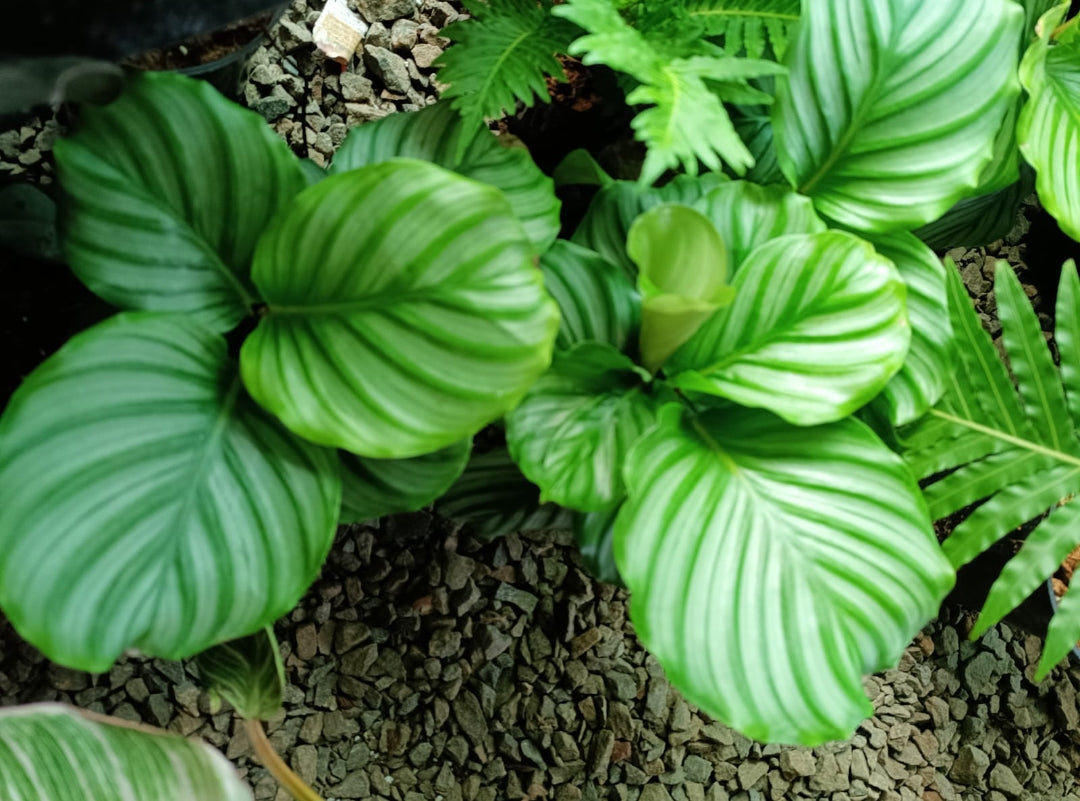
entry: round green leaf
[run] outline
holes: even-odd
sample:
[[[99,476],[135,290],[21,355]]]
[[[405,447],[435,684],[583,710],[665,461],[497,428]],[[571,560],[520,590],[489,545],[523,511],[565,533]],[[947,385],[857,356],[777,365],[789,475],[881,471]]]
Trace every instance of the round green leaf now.
[[[754,249],[768,241],[787,234],[821,232],[827,228],[817,215],[810,200],[783,187],[775,186],[764,187],[745,181],[734,181],[719,185],[692,205],[713,223],[727,249],[729,269],[734,273]]]
[[[572,241],[594,251],[623,268],[631,279],[636,279],[637,267],[626,251],[627,234],[633,222],[640,214],[657,205],[668,203],[691,205],[711,189],[727,181],[726,177],[719,173],[706,173],[695,177],[680,175],[662,187],[646,187],[637,182],[615,181],[602,188],[594,197],[585,215],[572,237]]]
[[[734,277],[735,301],[714,314],[664,366],[678,387],[730,398],[743,405],[769,409],[796,425],[813,425],[843,418],[876,396],[905,361],[910,335],[904,301],[906,289],[894,265],[861,239],[840,231],[786,236],[771,241],[752,252]]]
[[[390,115],[380,120],[353,128],[334,156],[329,173],[336,174],[397,158],[408,158],[430,162],[501,190],[532,241],[536,253],[543,253],[556,239],[560,229],[560,203],[555,194],[553,181],[538,168],[525,148],[504,145],[485,128],[476,130],[466,126],[458,112],[448,103],[437,103],[416,112]]]
[[[1080,142],[1080,36],[1071,37],[1069,41],[1053,43],[1051,35],[1070,7],[1066,2],[1046,13],[1040,20],[1041,38],[1030,46],[1021,63],[1020,78],[1030,96],[1021,113],[1017,131],[1021,152],[1037,173],[1036,186],[1040,200],[1049,213],[1057,220],[1062,230],[1074,239],[1080,240],[1080,170],[1078,166]]]
[[[702,214],[691,207],[677,204],[661,204],[641,214],[631,226],[627,236],[627,253],[638,267],[638,286],[642,294],[640,347],[642,366],[654,371],[707,320],[714,311],[730,303],[734,293],[726,281],[728,274],[728,251],[715,226]]]
[[[77,133],[55,143],[57,169],[66,202],[61,207],[65,251],[72,269],[91,290],[115,305],[128,308],[190,312],[219,331],[229,329],[249,313],[255,295],[247,276],[257,240],[272,217],[307,184],[300,163],[260,116],[226,100],[206,82],[170,73],[147,72],[134,76],[121,98],[106,107],[82,106]]]
[[[319,572],[333,538],[341,494],[336,454],[293,437],[244,394],[225,341],[187,317],[127,312],[78,335],[28,377],[13,396],[0,422],[0,605],[20,633],[55,662],[91,672],[103,672],[128,648],[171,659],[185,658],[213,644],[251,632],[290,611]]]
[[[924,502],[906,467],[864,425],[850,419],[815,428],[796,428],[765,412],[734,407],[711,410],[694,419],[673,404],[664,410],[662,422],[632,449],[625,468],[628,498],[616,522],[614,547],[617,566],[632,595],[631,614],[638,636],[662,664],[668,677],[690,702],[754,740],[811,744],[848,738],[872,709],[862,690],[862,674],[894,666],[912,637],[935,613],[953,581],[953,573],[937,545]]]
[[[608,509],[596,512],[580,513],[575,515],[575,537],[585,569],[597,580],[625,587],[614,560],[614,527],[617,516],[622,507],[621,504]]]
[[[548,291],[557,302],[560,312],[560,327],[555,347],[565,350],[580,342],[589,340],[606,342],[621,350],[626,350],[635,338],[640,321],[640,301],[637,291],[624,272],[599,254],[566,240],[559,240],[539,258]]]
[[[56,704],[36,704],[0,709],[0,798],[16,801],[163,801],[252,801],[251,790],[219,751],[199,741]]]
[[[789,79],[779,81],[773,120],[779,163],[791,185],[810,197],[821,214],[839,224],[859,231],[878,232],[913,228],[936,219],[977,186],[1005,114],[1017,96],[1016,61],[1023,11],[1010,0],[840,0],[806,4],[800,28],[788,55]]]
[[[280,711],[286,681],[278,643],[271,626],[267,626],[254,634],[217,645],[198,655],[197,662],[201,683],[211,693],[228,701],[240,716],[246,719],[271,719]]]
[[[371,459],[341,451],[343,490],[340,523],[350,523],[375,519],[386,515],[418,510],[427,505],[447,491],[466,467],[471,449],[471,440],[465,439],[438,451],[407,459]]]
[[[491,539],[515,532],[570,528],[572,524],[572,513],[552,503],[540,503],[540,489],[525,477],[504,446],[484,453],[473,454],[464,472],[445,495],[436,502],[436,511],[444,517],[471,525],[472,533],[482,539]]]
[[[304,191],[260,240],[251,273],[270,308],[240,350],[244,383],[255,398],[295,432],[311,440],[373,458],[404,458],[432,452],[469,436],[513,407],[548,364],[558,325],[557,307],[544,291],[541,272],[533,266],[530,243],[499,191],[426,163],[399,159],[330,177]]]
[[[541,499],[586,512],[609,508],[623,497],[622,465],[628,450],[654,421],[658,401],[647,383],[648,375],[607,343],[585,342],[566,352],[557,353],[552,367],[533,387],[522,403],[506,417],[508,449],[526,477],[541,488]]]
[[[879,253],[893,262],[907,288],[906,299],[907,314],[911,330],[910,346],[904,363],[881,392],[893,425],[905,425],[920,417],[944,395],[947,380],[955,368],[953,334],[950,322],[943,264],[928,247],[911,233],[899,232],[875,240],[875,246]]]

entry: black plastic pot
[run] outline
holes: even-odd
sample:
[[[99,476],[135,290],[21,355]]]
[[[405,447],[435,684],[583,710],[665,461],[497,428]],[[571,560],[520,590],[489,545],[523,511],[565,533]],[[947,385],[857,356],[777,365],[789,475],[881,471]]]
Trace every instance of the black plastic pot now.
[[[181,74],[208,81],[225,96],[235,99],[240,96],[251,70],[250,61],[255,52],[266,40],[266,33],[260,33],[247,44],[224,57],[215,61],[177,70]],[[274,9],[271,17],[266,26],[267,31],[278,22],[288,5],[281,4]]]

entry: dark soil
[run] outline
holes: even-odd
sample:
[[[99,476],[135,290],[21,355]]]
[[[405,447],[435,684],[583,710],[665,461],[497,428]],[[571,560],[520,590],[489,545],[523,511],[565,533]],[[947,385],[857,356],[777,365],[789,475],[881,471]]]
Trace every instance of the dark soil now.
[[[168,48],[147,51],[125,60],[124,65],[146,70],[176,70],[198,66],[220,60],[250,43],[265,32],[273,16],[268,12],[251,18],[233,23],[219,30],[193,38]]]

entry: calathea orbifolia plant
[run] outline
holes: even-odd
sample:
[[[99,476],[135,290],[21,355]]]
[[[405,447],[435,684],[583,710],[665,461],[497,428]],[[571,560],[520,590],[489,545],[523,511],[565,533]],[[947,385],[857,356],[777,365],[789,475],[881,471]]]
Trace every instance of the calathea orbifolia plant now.
[[[488,134],[441,147],[464,154],[449,166],[496,184],[509,179],[504,192],[416,158],[385,159],[419,153],[391,122],[346,144],[349,157],[324,178],[307,169],[257,116],[224,100],[207,85],[170,74],[136,76],[120,99],[105,108],[84,107],[76,133],[56,144],[65,253],[75,273],[97,294],[126,310],[75,337],[22,382],[0,418],[0,607],[22,635],[54,661],[74,668],[103,672],[128,648],[174,660],[260,628],[290,610],[320,570],[339,521],[421,506],[447,487],[463,467],[472,433],[510,409],[548,364],[559,319],[533,259],[557,234],[558,208],[549,183],[522,153],[502,149]]]
[[[918,419],[943,393],[953,361],[942,264],[909,231],[937,218],[977,186],[1004,117],[1018,93],[1015,71],[1022,13],[1009,0],[943,5],[925,0],[809,4],[786,54],[770,124],[782,188],[685,175],[658,189],[606,179],[570,242],[558,242],[540,260],[563,317],[553,365],[506,420],[509,450],[525,475],[540,487],[543,499],[579,511],[579,534],[597,570],[619,574],[631,592],[631,615],[640,636],[690,701],[754,738],[811,743],[847,736],[870,708],[861,688],[862,674],[893,664],[916,630],[935,613],[954,575],[935,541],[928,512],[909,469],[853,414],[865,408],[898,424]]]

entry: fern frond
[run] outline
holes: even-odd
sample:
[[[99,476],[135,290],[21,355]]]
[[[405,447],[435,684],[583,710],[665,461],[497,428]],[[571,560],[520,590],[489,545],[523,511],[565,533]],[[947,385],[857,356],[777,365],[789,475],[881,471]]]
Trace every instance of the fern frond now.
[[[950,319],[959,341],[959,366],[944,400],[922,421],[900,436],[914,447],[904,455],[920,477],[929,478],[932,472],[953,471],[924,490],[933,515],[940,518],[982,499],[987,499],[955,528],[942,547],[955,566],[969,562],[1009,532],[1050,512],[995,582],[972,636],[976,636],[998,621],[1052,574],[1080,539],[1074,523],[1080,519],[1080,503],[1071,502],[1080,490],[1080,283],[1073,262],[1067,262],[1063,270],[1056,314],[1056,331],[1062,366],[1056,367],[1037,318],[1014,272],[1004,263],[997,268],[994,283],[1004,347],[1016,386],[979,320],[956,270],[948,270]],[[1080,637],[1080,614],[1054,616],[1057,630],[1038,670],[1044,675]],[[1074,608],[1080,613],[1080,584],[1075,592]]]
[[[762,102],[772,99],[749,85],[750,78],[781,73],[784,69],[771,61],[705,55],[671,58],[671,47],[657,43],[625,21],[611,0],[570,0],[552,12],[571,20],[588,32],[571,44],[570,52],[587,64],[604,64],[633,78],[640,84],[626,95],[629,104],[649,106],[631,122],[637,138],[648,148],[640,181],[650,183],[668,169],[681,167],[693,176],[701,166],[717,171],[725,164],[741,176],[755,161],[738,135],[723,102]]]
[[[700,22],[706,36],[717,37],[722,43],[729,55],[746,55],[752,58],[762,58],[770,47],[777,60],[782,59],[800,16],[801,0],[685,0],[684,6],[691,19]]]
[[[564,72],[555,54],[566,53],[570,43],[580,31],[572,24],[550,13],[551,3],[526,0],[472,0],[466,5],[473,18],[453,23],[443,31],[454,43],[443,55],[437,80],[448,87],[443,93],[470,128],[480,128],[485,118],[497,118],[514,111],[519,101],[530,107],[538,97],[542,103],[550,100],[544,76],[562,77]]]

